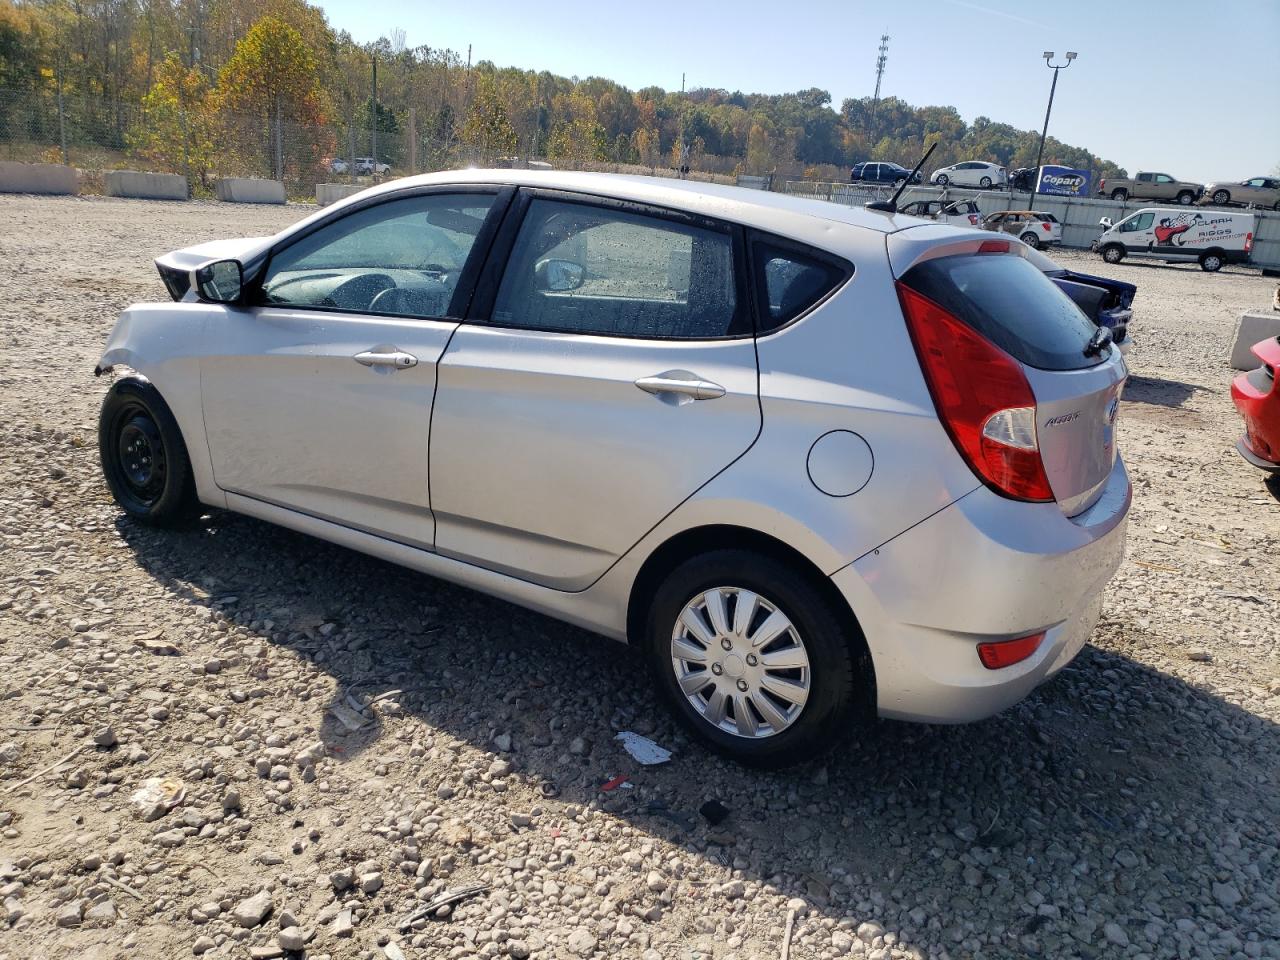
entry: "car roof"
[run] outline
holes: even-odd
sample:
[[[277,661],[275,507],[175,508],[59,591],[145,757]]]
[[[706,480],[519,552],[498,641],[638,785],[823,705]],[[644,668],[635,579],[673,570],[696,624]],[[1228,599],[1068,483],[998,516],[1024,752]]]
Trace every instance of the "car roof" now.
[[[650,204],[735,222],[767,231],[794,236],[828,234],[831,242],[838,243],[836,233],[852,233],[840,227],[849,227],[884,235],[917,225],[914,219],[900,220],[889,214],[867,210],[863,207],[720,184],[648,176],[545,170],[467,169],[414,176],[392,180],[348,199],[343,205],[358,198],[419,187],[455,184],[499,184],[567,191]]]

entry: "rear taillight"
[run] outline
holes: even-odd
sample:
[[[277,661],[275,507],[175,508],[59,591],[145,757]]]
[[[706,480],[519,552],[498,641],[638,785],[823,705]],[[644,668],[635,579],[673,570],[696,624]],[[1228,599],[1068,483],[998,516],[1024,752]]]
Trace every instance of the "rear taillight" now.
[[[1244,245],[1244,251],[1247,253],[1251,252],[1253,241],[1253,232],[1247,233]]]
[[[939,418],[965,461],[982,481],[1003,496],[1024,501],[1047,502],[1054,500],[1038,447],[1035,397],[1019,363],[944,308],[900,282],[897,287],[908,327]]]
[[[1044,639],[1045,631],[1016,639],[978,644],[977,649],[979,657],[984,667],[993,670],[1004,668],[1026,660],[1035,653]]]
[[[1106,182],[1107,182],[1105,178],[1101,178],[1099,182],[1099,189],[1100,191],[1105,188]]]
[[[1047,222],[1042,222],[1041,225],[1043,230],[1047,232],[1051,231],[1051,225]]]

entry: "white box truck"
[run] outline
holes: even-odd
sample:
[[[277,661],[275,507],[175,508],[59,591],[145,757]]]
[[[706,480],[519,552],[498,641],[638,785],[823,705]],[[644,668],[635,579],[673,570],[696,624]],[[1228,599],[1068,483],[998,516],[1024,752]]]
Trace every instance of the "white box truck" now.
[[[1250,260],[1257,218],[1248,213],[1218,211],[1193,211],[1183,208],[1143,208],[1114,224],[1105,216],[1099,221],[1105,232],[1091,245],[1109,263],[1118,263],[1127,256],[1159,259],[1168,262],[1198,262],[1204,271],[1215,272],[1227,263],[1244,263]]]

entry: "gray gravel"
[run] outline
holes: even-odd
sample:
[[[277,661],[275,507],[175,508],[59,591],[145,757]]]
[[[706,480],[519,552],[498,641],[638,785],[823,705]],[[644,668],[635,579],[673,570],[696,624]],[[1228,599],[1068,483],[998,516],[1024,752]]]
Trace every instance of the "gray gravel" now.
[[[0,196],[0,815],[0,957],[273,957],[302,946],[308,957],[778,958],[789,910],[796,913],[791,955],[798,958],[1280,958],[1279,490],[1238,459],[1225,353],[1236,313],[1269,302],[1275,285],[1250,271],[1118,265],[1071,253],[1063,261],[1140,284],[1121,443],[1136,485],[1129,551],[1091,644],[1073,666],[1017,708],[985,723],[947,729],[881,722],[820,762],[779,774],[754,773],[705,754],[667,720],[630,651],[497,601],[248,519],[220,513],[192,530],[157,533],[123,521],[98,478],[95,415],[105,385],[90,373],[117,311],[132,301],[165,297],[149,259],[162,251],[216,237],[273,232],[310,210]],[[649,735],[676,753],[665,767],[639,768],[612,738],[623,728]],[[443,893],[478,884],[483,889],[400,928],[403,920]],[[697,811],[713,797],[732,811],[714,828]],[[598,789],[623,774],[631,788]]]

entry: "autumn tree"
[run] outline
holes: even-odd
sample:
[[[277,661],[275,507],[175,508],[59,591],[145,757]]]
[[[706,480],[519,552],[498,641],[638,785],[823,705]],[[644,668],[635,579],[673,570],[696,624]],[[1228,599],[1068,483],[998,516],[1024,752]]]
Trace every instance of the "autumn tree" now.
[[[267,16],[257,21],[239,42],[220,73],[215,94],[228,143],[251,168],[254,159],[265,160],[273,178],[284,179],[287,171],[316,167],[322,153],[332,149],[333,137],[325,126],[329,110],[328,99],[321,85],[317,56],[297,29],[277,17]]]
[[[597,120],[595,102],[583,92],[576,91],[569,94],[561,94],[554,99],[552,112],[556,119],[551,131],[547,153],[550,158],[566,165],[576,165],[605,159],[605,145],[603,129]]]
[[[490,158],[515,154],[517,147],[517,136],[508,116],[506,108],[498,93],[494,78],[491,74],[480,74],[474,96],[461,131],[461,141],[475,150],[483,157]]]
[[[216,127],[210,87],[202,72],[185,67],[177,53],[172,53],[154,69],[155,82],[142,100],[142,118],[129,133],[129,145],[149,161],[164,170],[182,173],[191,181],[199,180],[206,188],[216,152]]]

